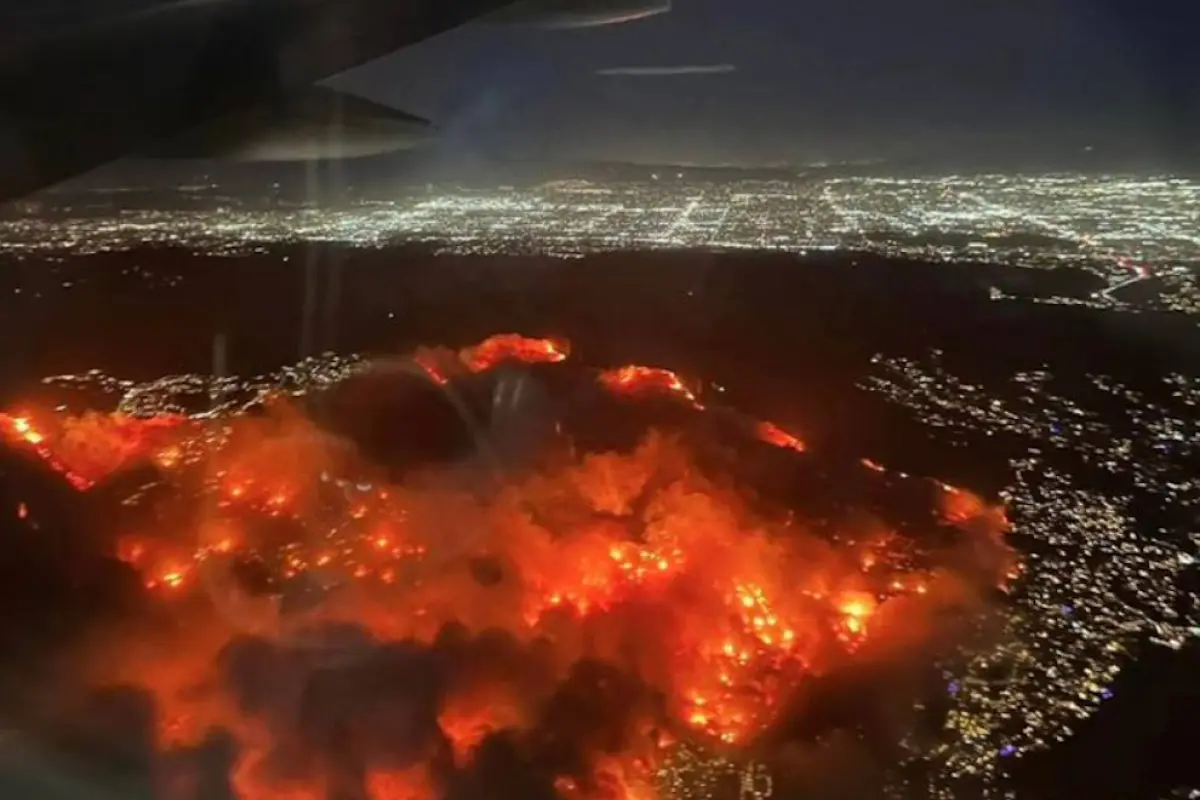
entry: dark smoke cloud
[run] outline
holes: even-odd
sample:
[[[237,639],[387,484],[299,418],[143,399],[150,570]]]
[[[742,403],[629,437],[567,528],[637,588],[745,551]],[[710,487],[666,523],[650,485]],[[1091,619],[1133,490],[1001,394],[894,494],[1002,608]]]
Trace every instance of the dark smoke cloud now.
[[[309,630],[303,638],[282,643],[245,635],[229,643],[218,658],[220,689],[231,697],[245,716],[263,722],[271,732],[273,747],[254,778],[280,786],[296,781],[324,780],[331,799],[361,800],[367,796],[365,777],[370,769],[400,769],[420,763],[429,764],[446,797],[461,800],[555,798],[554,775],[576,776],[585,789],[594,753],[619,754],[629,746],[634,721],[661,710],[661,699],[637,678],[604,661],[584,660],[572,665],[565,677],[555,675],[551,647],[519,642],[505,632],[489,631],[474,637],[458,626],[447,626],[431,646],[410,641],[382,642],[349,625]],[[438,719],[447,699],[496,686],[504,686],[541,710],[526,731],[500,730],[483,739],[465,763],[456,763]]]
[[[220,654],[218,667],[224,689],[234,699],[242,713],[267,725],[273,746],[255,777],[271,784],[324,778],[332,796],[351,798],[366,797],[365,776],[368,766],[400,768],[421,762],[446,749],[436,718],[445,689],[444,661],[438,652],[410,642],[381,643],[349,625],[310,630],[302,641],[279,643],[256,637],[238,637]]]
[[[538,769],[526,754],[516,734],[510,731],[502,731],[487,738],[478,748],[469,764],[464,768],[453,773],[445,783],[445,800],[482,800],[487,797],[496,800],[559,800],[551,777]]]

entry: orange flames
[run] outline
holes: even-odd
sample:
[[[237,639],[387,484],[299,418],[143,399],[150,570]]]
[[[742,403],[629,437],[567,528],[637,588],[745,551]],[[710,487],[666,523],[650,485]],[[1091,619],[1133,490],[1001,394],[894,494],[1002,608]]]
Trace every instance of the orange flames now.
[[[160,741],[164,748],[195,744],[214,725],[234,731],[242,747],[232,781],[243,798],[320,798],[328,787],[308,779],[284,786],[261,769],[272,735],[225,700],[187,689],[208,674],[215,653],[230,635],[246,630],[290,642],[301,625],[277,610],[290,582],[310,576],[328,595],[296,620],[353,622],[383,641],[410,639],[433,647],[448,625],[460,626],[467,637],[500,630],[519,648],[544,653],[544,678],[531,685],[501,671],[483,678],[463,677],[444,698],[436,717],[456,765],[466,765],[490,734],[531,732],[556,691],[580,663],[595,659],[614,665],[650,688],[662,704],[638,703],[620,737],[620,750],[598,746],[581,767],[551,776],[560,797],[644,800],[658,796],[656,774],[676,739],[727,749],[749,746],[784,715],[789,698],[804,681],[911,635],[901,632],[923,604],[960,602],[961,580],[947,571],[915,567],[882,536],[854,536],[831,542],[797,523],[763,518],[736,492],[702,474],[681,439],[651,431],[631,453],[593,453],[551,473],[514,478],[485,501],[459,490],[388,485],[345,448],[290,407],[280,406],[265,416],[225,419],[220,437],[180,417],[136,419],[117,414],[0,416],[0,429],[12,445],[32,450],[81,490],[134,463],[154,464],[177,491],[161,503],[195,507],[192,530],[130,530],[121,538],[118,555],[138,571],[156,596],[185,598],[207,589],[217,613],[207,612],[169,657],[128,648],[103,676],[148,682],[160,701]],[[484,371],[507,359],[553,364],[568,357],[569,344],[507,335],[447,357],[430,349],[416,359],[435,380],[452,380],[452,370]],[[667,394],[699,410],[704,407],[681,379],[664,369],[631,366],[599,374],[600,384],[621,395]],[[438,779],[424,765],[370,767],[365,782],[374,800],[422,800],[439,794]],[[991,531],[1004,526],[1002,513],[958,489],[945,492],[945,518],[965,528],[983,518]],[[234,562],[248,559],[259,565],[273,587],[256,595],[232,580]],[[746,425],[761,441],[803,453],[804,442],[769,422]]]
[[[757,437],[762,441],[780,447],[788,448],[800,452],[805,452],[806,446],[803,441],[769,421],[762,421],[757,423],[756,430]]]
[[[505,361],[520,361],[526,363],[556,363],[564,361],[570,355],[570,344],[564,340],[548,339],[533,339],[514,334],[500,334],[488,338],[476,346],[465,348],[459,352],[459,359],[473,372],[485,371]]]
[[[419,347],[413,355],[413,359],[434,382],[444,385],[456,375],[464,371],[476,373],[486,371],[502,363],[514,361],[529,364],[551,364],[563,362],[569,357],[571,349],[569,341],[558,339],[529,338],[515,334],[498,334],[488,338],[476,345],[463,348],[457,352],[444,347]]]
[[[77,489],[84,490],[144,456],[158,445],[169,441],[174,431],[185,422],[185,418],[172,416],[141,419],[117,413],[107,414],[89,412],[79,417],[22,413],[0,415],[0,432],[8,442],[31,448],[48,464],[63,475]]]
[[[678,375],[667,369],[637,365],[631,365],[604,371],[599,377],[600,383],[614,393],[636,397],[650,396],[655,394],[678,397],[699,409],[703,409],[695,394]]]

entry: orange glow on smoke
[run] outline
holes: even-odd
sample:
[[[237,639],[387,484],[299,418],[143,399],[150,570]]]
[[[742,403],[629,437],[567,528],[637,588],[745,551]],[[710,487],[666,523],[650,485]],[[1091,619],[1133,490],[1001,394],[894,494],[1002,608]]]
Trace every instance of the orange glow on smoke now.
[[[118,413],[106,414],[88,412],[79,416],[19,413],[14,415],[0,414],[0,433],[9,442],[32,450],[78,489],[87,489],[145,456],[159,445],[164,444],[186,420],[179,416],[137,418]]]
[[[424,800],[437,795],[436,787],[422,765],[404,770],[373,771],[368,774],[366,784],[369,796],[377,800]]]
[[[599,658],[637,675],[665,698],[665,710],[639,708],[620,754],[598,749],[582,774],[557,775],[556,788],[565,800],[649,800],[655,796],[653,777],[667,741],[690,738],[718,748],[748,746],[778,721],[789,698],[805,681],[893,641],[909,641],[914,607],[962,595],[953,574],[916,568],[892,551],[892,537],[878,535],[865,544],[839,544],[810,533],[801,523],[763,518],[735,489],[716,483],[697,468],[689,448],[674,436],[651,430],[632,452],[587,454],[551,471],[514,478],[485,502],[468,491],[389,485],[352,451],[285,404],[263,416],[225,419],[221,437],[177,417],[137,419],[115,414],[0,416],[0,427],[11,444],[34,452],[81,489],[134,463],[153,464],[188,495],[162,501],[196,509],[194,528],[129,530],[119,541],[117,555],[139,572],[149,592],[167,603],[209,590],[217,610],[188,625],[188,638],[143,660],[130,649],[106,662],[106,674],[149,684],[160,701],[162,747],[197,742],[212,725],[235,731],[242,749],[232,781],[246,800],[325,798],[323,785],[283,785],[262,776],[268,734],[221,702],[184,689],[204,679],[222,642],[246,630],[278,636],[288,633],[271,596],[249,596],[231,586],[225,567],[236,557],[255,557],[277,581],[309,575],[323,585],[351,585],[304,618],[356,622],[379,638],[431,641],[451,622],[473,635],[501,629],[520,647],[548,649],[545,679],[531,686],[498,678],[454,688],[437,715],[456,764],[465,764],[489,733],[529,730],[552,689],[582,660]],[[492,338],[447,360],[445,351],[425,350],[415,358],[435,380],[450,380],[454,369],[485,370],[506,359],[548,364],[567,358],[568,343],[509,336]],[[599,374],[600,384],[625,397],[667,393],[700,408],[693,392],[667,369],[629,366]],[[439,794],[427,769],[420,766],[369,772],[366,782],[374,800],[425,800]],[[1002,513],[965,491],[944,491],[944,515],[957,525],[987,519],[990,531],[1003,524]],[[765,421],[752,427],[759,440],[803,453],[802,440]],[[348,487],[330,491],[328,474],[346,476]],[[495,572],[494,580],[478,578],[480,558]],[[265,522],[286,523],[284,536]]]

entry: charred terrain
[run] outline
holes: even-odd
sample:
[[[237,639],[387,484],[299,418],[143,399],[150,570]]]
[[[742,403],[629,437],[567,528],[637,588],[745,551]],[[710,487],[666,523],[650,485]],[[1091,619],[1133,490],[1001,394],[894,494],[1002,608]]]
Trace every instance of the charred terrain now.
[[[1183,570],[1160,623],[1121,641],[1110,662],[1063,662],[1108,702],[1064,734],[1039,720],[1063,701],[1028,696],[1031,723],[984,730],[960,706],[976,691],[983,709],[1032,671],[1021,625],[1043,607],[1107,619],[1074,585],[1047,601],[1037,564],[1047,546],[1018,486],[1028,472],[1086,474],[1094,486],[1121,483],[1082,448],[1047,448],[1031,468],[1023,431],[934,424],[885,390],[880,364],[915,364],[935,352],[939,370],[960,376],[962,397],[1014,375],[1052,374],[1058,397],[1090,397],[1100,373],[1154,407],[1179,400],[1162,376],[1200,377],[1197,334],[1172,314],[1122,314],[1022,299],[990,300],[1000,268],[893,261],[872,255],[608,254],[578,259],[436,256],[426,250],[303,247],[243,256],[204,256],[171,249],[10,261],[0,276],[3,364],[0,595],[0,704],[7,719],[0,788],[15,797],[312,798],[316,800],[973,797],[1009,789],[1024,797],[1161,797],[1200,778],[1180,750],[1194,733],[1200,696],[1186,682],[1197,648],[1165,631],[1188,628],[1193,574]],[[1113,490],[1133,507],[1131,526],[1183,564],[1190,499],[1173,505],[1138,480]],[[1113,578],[1081,527],[1078,558],[1131,607],[1140,603],[1136,581]],[[1172,450],[1170,468],[1194,473],[1195,454]],[[1072,275],[1044,272],[1037,280],[1071,283]]]

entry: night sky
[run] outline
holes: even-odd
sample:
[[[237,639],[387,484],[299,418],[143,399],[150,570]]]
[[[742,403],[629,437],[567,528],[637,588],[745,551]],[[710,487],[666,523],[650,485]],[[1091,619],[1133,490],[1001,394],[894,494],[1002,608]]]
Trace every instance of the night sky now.
[[[1136,154],[1150,161],[1180,161],[1194,154],[1200,126],[1200,50],[1191,41],[1200,26],[1200,5],[1186,0],[837,0],[676,0],[672,13],[636,23],[589,30],[552,31],[473,24],[336,79],[336,85],[429,117],[446,131],[431,158],[460,158],[469,153],[510,158],[584,158],[680,162],[762,164],[851,159],[948,157],[1038,159],[1092,148],[1096,153]],[[708,74],[635,76],[595,74],[611,67],[734,65]]]

